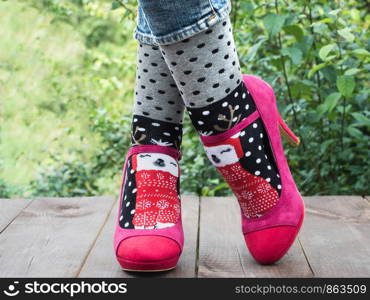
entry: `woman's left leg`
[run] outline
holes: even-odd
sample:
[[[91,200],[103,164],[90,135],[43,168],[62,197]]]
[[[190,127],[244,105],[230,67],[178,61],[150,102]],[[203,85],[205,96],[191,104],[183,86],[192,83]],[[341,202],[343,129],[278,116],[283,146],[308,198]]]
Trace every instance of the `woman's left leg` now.
[[[124,177],[120,199],[120,208],[115,237],[115,249],[117,258],[123,269],[128,270],[164,270],[172,268],[176,265],[182,250],[183,236],[181,222],[181,208],[179,195],[180,181],[180,175],[178,161],[182,135],[182,123],[184,106],[175,83],[158,47],[141,43],[138,48],[137,59],[137,71],[133,114],[132,119],[132,146],[126,158]]]

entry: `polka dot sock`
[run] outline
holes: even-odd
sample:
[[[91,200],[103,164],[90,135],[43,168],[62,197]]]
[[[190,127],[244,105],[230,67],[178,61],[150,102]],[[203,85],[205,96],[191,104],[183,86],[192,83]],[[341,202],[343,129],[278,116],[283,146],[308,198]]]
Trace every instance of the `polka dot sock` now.
[[[174,44],[161,46],[161,50],[164,58],[175,80],[181,94],[187,107],[193,108],[207,106],[218,101],[227,96],[241,84],[242,80],[239,63],[233,39],[230,21],[228,19],[213,26],[207,30],[190,38]]]
[[[218,23],[205,31],[190,38],[174,44],[159,47],[180,91],[193,124],[201,136],[208,136],[216,135],[226,132],[247,118],[257,110],[253,99],[242,80],[242,76],[232,33],[230,20],[227,19]],[[206,151],[210,160],[222,174],[236,195],[246,216],[252,218],[261,216],[276,204],[281,191],[281,181],[262,120],[258,119],[241,129],[235,137],[228,139],[222,143],[213,145],[206,145]]]
[[[154,144],[179,149],[181,144],[182,134],[182,125],[184,105],[176,85],[158,47],[144,44],[140,44],[138,48],[137,63],[137,71],[131,140],[133,146]],[[179,169],[178,162],[170,156],[162,153],[139,153],[129,157],[126,165],[125,180],[123,187],[119,220],[120,226],[125,229],[153,229],[170,227],[177,223],[180,217],[179,176]]]
[[[134,106],[132,125],[132,145],[140,145],[153,144],[172,147],[178,149],[180,148],[182,136],[182,124],[184,108],[183,102],[176,85],[158,47],[144,44],[140,44],[138,48],[137,63],[137,71]]]

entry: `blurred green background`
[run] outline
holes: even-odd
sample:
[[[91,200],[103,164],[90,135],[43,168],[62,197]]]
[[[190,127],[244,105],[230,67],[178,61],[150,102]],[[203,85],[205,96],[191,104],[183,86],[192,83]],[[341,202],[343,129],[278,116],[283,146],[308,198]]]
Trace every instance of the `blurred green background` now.
[[[136,42],[132,37],[135,25],[136,0],[1,0],[0,5],[0,197],[70,196],[118,194],[122,164],[130,141],[131,111],[135,73]],[[302,143],[299,148],[285,147],[293,174],[303,195],[326,194],[369,194],[369,130],[370,126],[369,97],[370,42],[369,35],[370,16],[367,1],[344,0],[340,1],[310,0],[282,1],[233,0],[232,20],[243,72],[261,76],[275,88],[280,111],[296,134],[301,137]],[[182,168],[182,192],[203,195],[226,195],[230,193],[225,183],[206,159],[198,137],[186,116],[184,134]]]

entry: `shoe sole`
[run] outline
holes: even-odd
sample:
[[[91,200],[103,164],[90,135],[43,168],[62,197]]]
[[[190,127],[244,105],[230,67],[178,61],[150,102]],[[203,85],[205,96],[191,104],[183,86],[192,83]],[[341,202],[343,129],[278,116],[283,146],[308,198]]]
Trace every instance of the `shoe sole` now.
[[[129,272],[145,272],[149,273],[162,272],[169,271],[175,269],[176,266],[166,269],[151,270],[147,270],[143,269],[144,270],[136,269],[130,269],[122,268],[121,266],[121,270]]]

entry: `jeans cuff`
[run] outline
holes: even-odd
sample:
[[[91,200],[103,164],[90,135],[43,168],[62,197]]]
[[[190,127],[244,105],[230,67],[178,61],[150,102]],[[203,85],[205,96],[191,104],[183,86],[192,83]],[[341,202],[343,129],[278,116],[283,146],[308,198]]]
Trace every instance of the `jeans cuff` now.
[[[224,7],[216,12],[214,11],[210,13],[210,15],[206,16],[195,23],[172,33],[164,36],[156,37],[150,34],[146,34],[138,31],[137,27],[133,37],[141,43],[152,45],[167,45],[182,41],[195,35],[224,20],[229,14],[231,10],[230,3]]]

